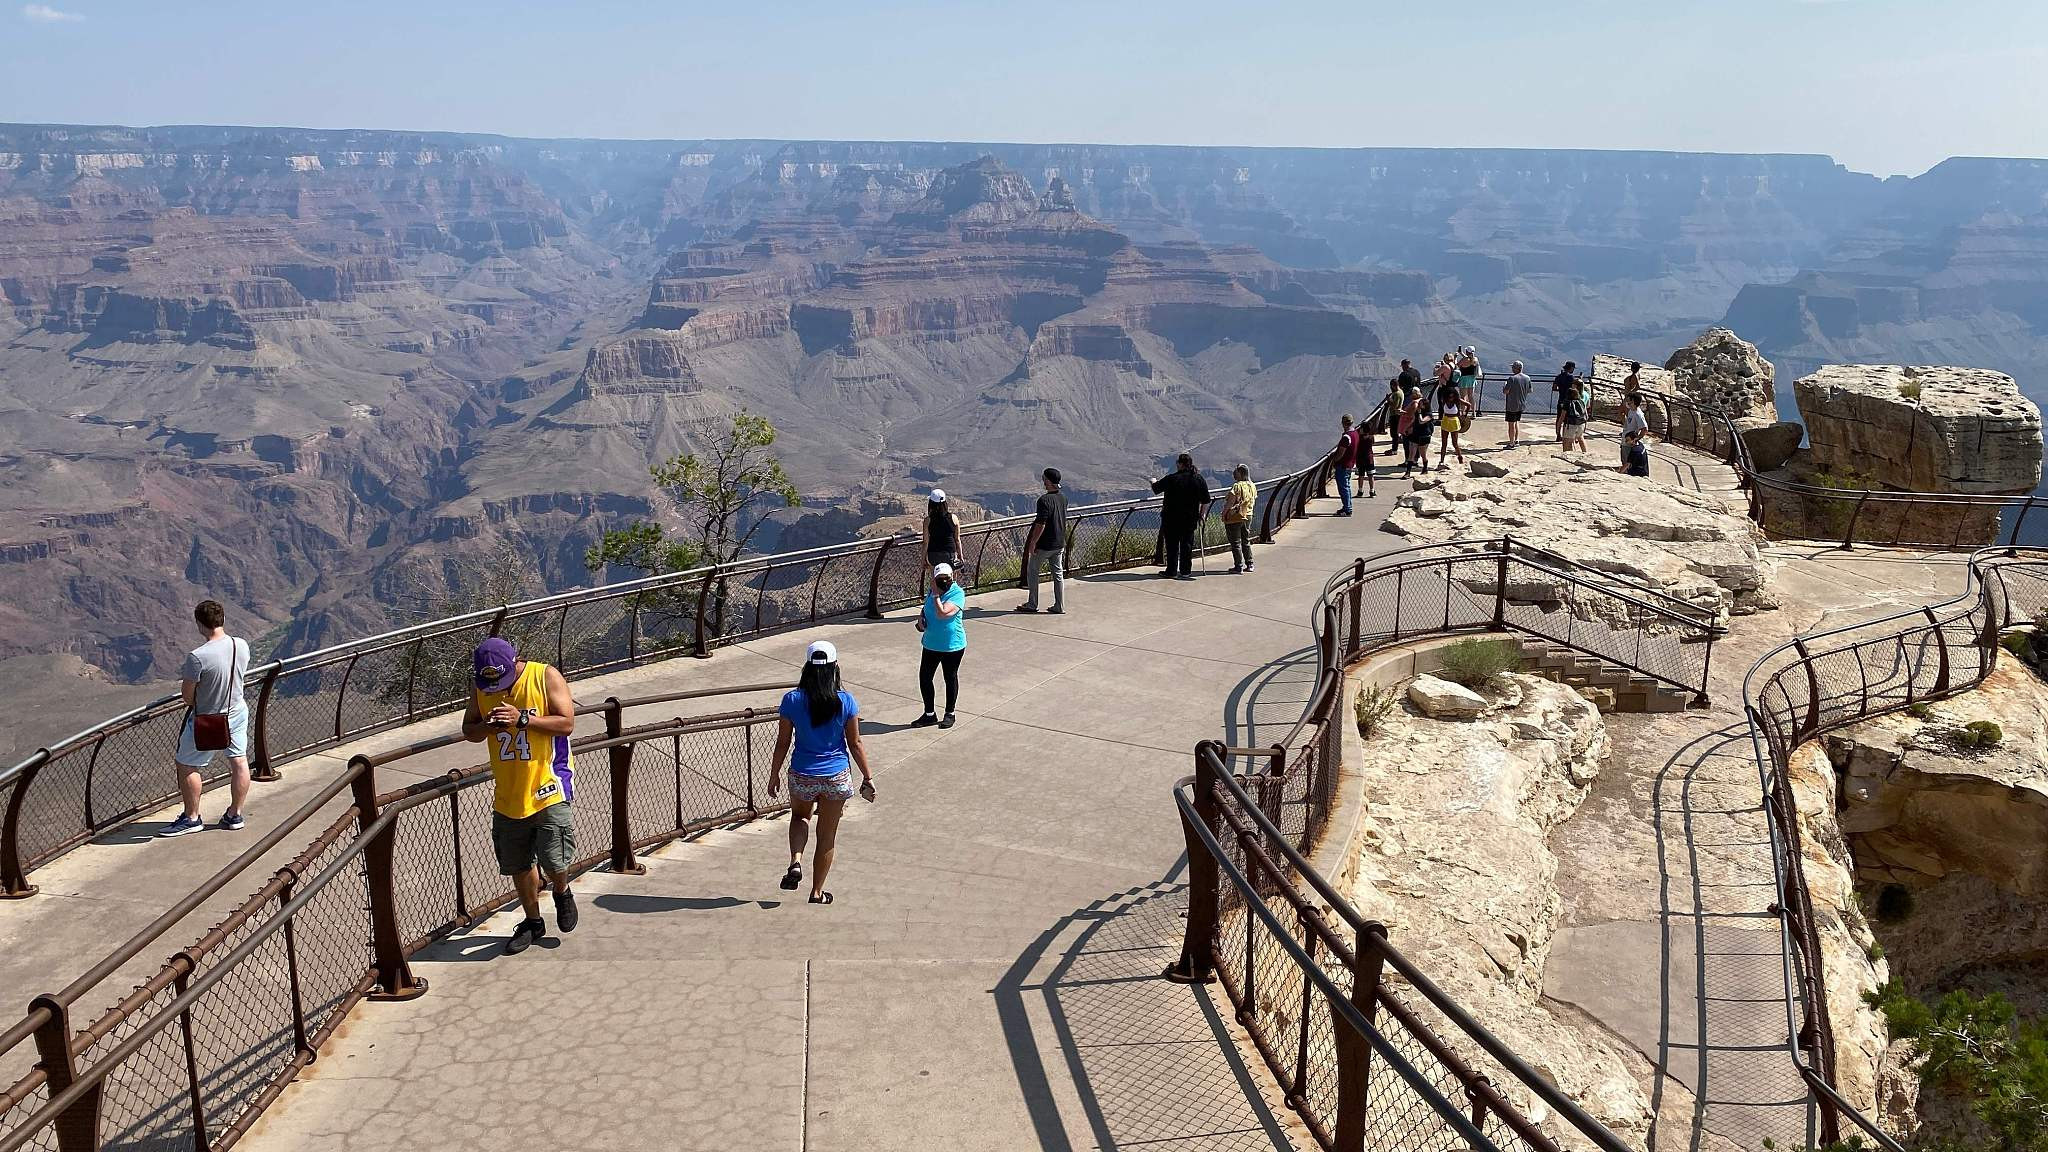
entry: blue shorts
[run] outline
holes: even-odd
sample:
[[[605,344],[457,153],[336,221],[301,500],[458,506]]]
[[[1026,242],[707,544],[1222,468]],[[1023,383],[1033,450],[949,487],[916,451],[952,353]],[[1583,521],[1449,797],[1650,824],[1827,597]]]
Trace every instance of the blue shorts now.
[[[176,763],[185,767],[204,768],[211,766],[216,755],[223,751],[232,758],[246,757],[249,720],[249,709],[244,705],[228,712],[229,744],[228,749],[215,751],[198,751],[194,745],[193,720],[189,714],[181,727],[178,750],[175,755]]]

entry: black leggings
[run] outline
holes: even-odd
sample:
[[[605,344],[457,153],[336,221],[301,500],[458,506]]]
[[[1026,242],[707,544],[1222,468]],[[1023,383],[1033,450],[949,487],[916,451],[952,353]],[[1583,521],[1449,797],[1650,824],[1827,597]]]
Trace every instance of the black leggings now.
[[[920,686],[925,714],[933,714],[935,692],[934,671],[943,667],[946,687],[946,714],[953,714],[958,696],[958,670],[964,655],[964,649],[948,652],[943,652],[923,649],[920,670]]]

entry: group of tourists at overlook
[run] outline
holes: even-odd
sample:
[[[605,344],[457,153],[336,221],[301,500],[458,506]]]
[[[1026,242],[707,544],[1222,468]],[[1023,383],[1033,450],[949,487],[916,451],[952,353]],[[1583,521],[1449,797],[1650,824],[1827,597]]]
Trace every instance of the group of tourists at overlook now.
[[[580,918],[569,875],[577,856],[573,818],[575,702],[561,670],[521,656],[511,640],[491,636],[472,653],[473,692],[460,724],[464,738],[484,745],[492,776],[492,844],[500,872],[512,880],[522,915],[504,949],[517,954],[546,936],[539,895],[549,887],[558,932],[573,932]],[[792,892],[809,883],[808,903],[826,905],[844,805],[856,796],[874,802],[873,767],[861,739],[859,702],[843,685],[837,648],[822,640],[807,645],[797,685],[782,696],[767,792],[789,795],[788,859],[779,886]],[[187,710],[176,755],[183,809],[158,835],[181,836],[207,828],[199,810],[204,773],[223,752],[230,761],[230,803],[214,828],[240,831],[249,788],[249,717],[242,680],[251,655],[247,641],[228,634],[223,605],[207,599],[193,613],[204,641],[188,655],[180,677]],[[936,487],[928,493],[922,537],[926,589],[916,619],[922,711],[910,728],[954,728],[968,641],[968,598],[959,573],[962,526],[945,491]],[[1465,460],[1463,435],[1481,414],[1476,390],[1483,375],[1476,347],[1441,356],[1428,383],[1406,358],[1382,400],[1389,458],[1400,452],[1404,478],[1430,470],[1429,444],[1437,439],[1436,469]],[[1021,564],[1026,597],[1014,613],[1065,615],[1071,524],[1059,469],[1042,470],[1033,521],[1025,534]],[[1161,579],[1194,580],[1199,532],[1216,498],[1190,453],[1180,453],[1172,471],[1147,483],[1160,499],[1158,551]],[[1369,429],[1346,413],[1331,458],[1342,518],[1353,515],[1354,487],[1367,499],[1377,494],[1377,458]],[[1221,520],[1234,574],[1255,571],[1249,527],[1259,495],[1247,465],[1238,464],[1222,497]],[[1583,451],[1592,389],[1568,360],[1551,382],[1554,434],[1561,451]],[[1629,475],[1648,476],[1647,426],[1636,363],[1622,386],[1622,468]],[[1500,387],[1506,451],[1520,448],[1532,381],[1517,360]],[[1051,584],[1050,604],[1041,601],[1041,580]],[[944,710],[937,708],[939,679],[944,682]]]

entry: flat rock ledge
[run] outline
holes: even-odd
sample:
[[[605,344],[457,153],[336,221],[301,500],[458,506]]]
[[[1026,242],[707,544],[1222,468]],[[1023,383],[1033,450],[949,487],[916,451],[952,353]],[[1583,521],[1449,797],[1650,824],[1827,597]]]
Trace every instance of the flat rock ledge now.
[[[1564,454],[1549,446],[1475,456],[1466,472],[1435,472],[1415,478],[1413,490],[1399,497],[1380,529],[1422,543],[1507,537],[1571,557],[1578,564],[1642,582],[1726,618],[1778,607],[1769,587],[1777,563],[1763,553],[1764,535],[1746,516],[1719,497],[1623,475],[1602,446],[1587,454]],[[1509,591],[1516,600],[1557,601],[1568,599],[1559,588],[1516,588]]]
[[[1391,941],[1548,1079],[1630,1143],[1641,1146],[1647,1137],[1652,1109],[1626,1054],[1605,1033],[1554,1014],[1542,998],[1542,975],[1551,941],[1563,918],[1548,833],[1584,801],[1607,747],[1606,727],[1596,709],[1571,689],[1538,678],[1510,672],[1479,694],[1486,709],[1472,719],[1433,720],[1411,705],[1398,711],[1365,744],[1360,768],[1366,802],[1349,896],[1363,914],[1387,924]],[[1498,1076],[1513,1101],[1539,1120],[1548,1112]],[[1567,1147],[1577,1147],[1576,1133],[1553,1119],[1543,1127]],[[1484,1071],[1491,1063],[1458,1036],[1446,1037]]]

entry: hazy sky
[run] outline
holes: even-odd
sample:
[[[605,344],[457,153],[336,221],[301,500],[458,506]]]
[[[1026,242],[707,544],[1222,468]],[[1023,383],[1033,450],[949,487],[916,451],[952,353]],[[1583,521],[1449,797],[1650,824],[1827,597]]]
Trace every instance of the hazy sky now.
[[[381,0],[60,0],[23,6],[0,0],[0,120],[139,124],[210,123],[489,131],[521,136],[830,138],[1346,146],[1521,146],[1827,153],[1859,170],[1917,173],[1947,155],[2048,156],[2048,0],[1348,0],[933,3],[781,0],[392,3]]]

